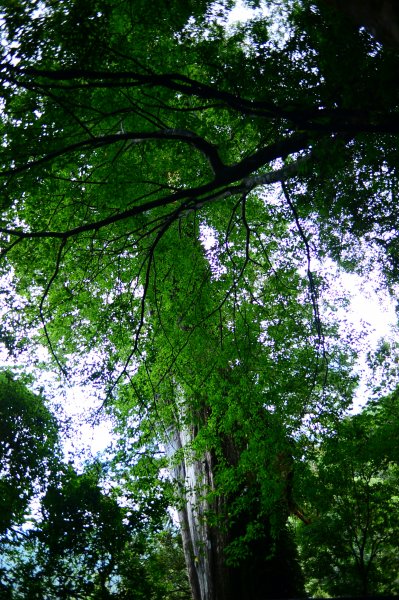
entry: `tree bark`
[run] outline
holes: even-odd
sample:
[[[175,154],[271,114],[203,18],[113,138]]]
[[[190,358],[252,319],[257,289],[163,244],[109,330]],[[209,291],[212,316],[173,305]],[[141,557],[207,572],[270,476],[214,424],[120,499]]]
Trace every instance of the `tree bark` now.
[[[295,548],[286,531],[276,541],[270,534],[270,523],[265,520],[265,533],[264,538],[253,543],[250,557],[245,559],[237,566],[226,565],[225,550],[229,543],[245,529],[245,519],[250,519],[251,515],[244,515],[243,520],[226,533],[209,523],[209,515],[219,517],[225,504],[224,499],[216,495],[217,500],[210,501],[209,493],[214,491],[214,471],[216,467],[216,461],[211,452],[206,452],[200,460],[192,459],[186,450],[192,442],[196,434],[195,427],[182,430],[170,428],[167,452],[171,462],[170,473],[181,490],[181,504],[178,511],[185,557],[193,600],[264,600],[268,598],[287,598],[304,595],[302,575],[296,560]]]
[[[218,503],[209,501],[209,493],[214,491],[213,470],[215,466],[211,452],[206,452],[200,460],[191,460],[184,451],[194,439],[195,429],[190,430],[180,431],[176,429],[172,432],[170,445],[168,451],[171,456],[177,452],[182,452],[182,460],[171,468],[173,478],[180,487],[182,503],[178,511],[178,515],[181,528],[183,547],[192,592],[193,600],[235,600],[241,597],[232,586],[230,569],[225,565],[224,552],[227,542],[222,533],[209,524],[209,515],[218,516]]]

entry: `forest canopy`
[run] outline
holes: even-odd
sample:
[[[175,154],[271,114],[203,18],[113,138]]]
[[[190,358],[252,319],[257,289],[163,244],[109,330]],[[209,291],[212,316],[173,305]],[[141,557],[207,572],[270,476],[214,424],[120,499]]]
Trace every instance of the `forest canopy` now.
[[[141,576],[128,580],[126,572],[143,573],[144,597],[191,597],[195,600],[260,599],[318,594],[396,594],[397,521],[390,515],[397,503],[397,447],[386,442],[397,431],[396,341],[384,342],[368,358],[374,374],[369,402],[361,415],[349,417],[358,381],[355,365],[360,341],[339,320],[346,300],[325,266],[376,279],[376,284],[395,297],[399,274],[397,226],[399,104],[397,31],[399,19],[394,3],[294,0],[244,3],[253,10],[242,22],[229,19],[234,2],[182,1],[148,3],[138,0],[0,1],[1,54],[0,261],[3,290],[3,317],[0,339],[16,362],[24,351],[37,363],[38,348],[48,348],[48,366],[64,385],[76,381],[96,387],[103,401],[103,413],[112,416],[118,441],[112,459],[99,467],[86,465],[82,476],[59,464],[45,494],[30,550],[40,570],[28,572],[30,578],[56,564],[60,575],[48,581],[54,597],[70,589],[86,598],[125,598]],[[179,566],[175,580],[180,596],[160,584],[159,570],[168,547],[178,562],[184,554],[190,591]],[[170,506],[179,517],[181,548],[173,528],[161,537],[162,517]],[[44,522],[72,527],[61,549]],[[138,508],[145,526],[130,526],[125,503]],[[112,547],[108,543],[109,520],[119,532]],[[25,597],[20,583],[11,598]]]

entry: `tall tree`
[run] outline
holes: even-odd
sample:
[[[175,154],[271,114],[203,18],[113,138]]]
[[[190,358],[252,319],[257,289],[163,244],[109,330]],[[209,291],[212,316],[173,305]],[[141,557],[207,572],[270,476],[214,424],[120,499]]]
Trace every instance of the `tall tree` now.
[[[33,498],[44,492],[60,451],[58,437],[58,426],[43,397],[32,393],[21,381],[15,380],[10,372],[4,370],[0,375],[0,410],[1,414],[0,433],[0,504],[0,536],[12,538],[13,534],[25,520],[26,514],[31,509],[30,504]]]
[[[286,527],[288,514],[301,512],[292,484],[294,471],[310,438],[332,426],[351,399],[350,352],[346,354],[322,311],[322,282],[313,269],[314,259],[328,254],[345,266],[362,266],[361,243],[372,243],[391,282],[397,278],[397,251],[393,225],[397,220],[397,135],[399,130],[397,57],[362,30],[358,32],[331,10],[308,1],[268,4],[266,13],[230,30],[224,25],[231,3],[189,2],[155,3],[150,14],[144,1],[71,1],[58,2],[3,4],[1,74],[3,87],[1,173],[3,185],[2,264],[5,273],[13,272],[16,292],[24,298],[24,316],[39,341],[47,344],[60,371],[104,383],[109,403],[118,390],[140,422],[141,443],[153,447],[153,434],[169,453],[171,469],[181,489],[180,508],[186,558],[195,600],[247,597],[290,596],[302,590]],[[275,563],[286,552],[280,577],[276,577]],[[274,548],[275,562],[267,560]]]
[[[148,288],[148,301],[155,315],[149,319],[148,338],[142,367],[129,386],[130,398],[122,402],[130,408],[136,404],[136,417],[143,432],[143,416],[150,411],[149,420],[155,435],[162,440],[172,460],[172,470],[177,483],[184,484],[179,510],[184,546],[195,598],[221,598],[290,596],[301,591],[300,577],[285,525],[289,514],[299,512],[291,487],[293,462],[304,451],[298,440],[307,415],[317,412],[318,423],[332,421],[350,395],[350,385],[343,375],[346,367],[343,357],[331,343],[330,352],[335,355],[336,364],[327,383],[324,360],[317,334],[313,332],[313,308],[298,302],[298,295],[306,291],[306,283],[297,274],[288,248],[283,265],[270,277],[262,264],[252,259],[242,278],[238,275],[247,259],[238,234],[232,231],[228,259],[235,265],[224,277],[224,250],[213,249],[213,276],[211,262],[205,259],[195,220],[188,219],[179,229],[167,231],[154,253],[152,283]],[[147,426],[137,442],[144,447],[149,435]],[[275,544],[275,556],[272,562],[268,555]],[[324,400],[323,409],[316,409],[322,395]],[[334,370],[343,370],[335,382]],[[188,304],[187,298],[192,294],[196,301]],[[230,286],[233,293],[226,298]]]
[[[308,590],[313,596],[321,593],[335,596],[345,594],[357,595],[396,594],[398,589],[397,577],[398,563],[398,532],[399,522],[397,516],[398,465],[396,439],[398,401],[397,392],[372,403],[360,414],[347,418],[340,423],[335,434],[328,439],[317,449],[314,460],[308,465],[309,471],[301,482],[307,487],[308,503],[307,510],[309,522],[298,529],[302,561],[308,583]]]
[[[137,494],[133,499],[129,497],[128,489],[122,489],[120,480],[118,488],[109,477],[102,481],[104,474],[99,463],[86,465],[84,471],[78,474],[71,466],[60,463],[47,488],[46,493],[36,500],[36,518],[24,523],[24,535],[13,540],[8,537],[0,544],[3,571],[1,575],[3,587],[1,592],[14,600],[66,598],[108,600],[134,597],[152,600],[174,598],[189,599],[189,588],[181,551],[174,528],[167,526],[165,518],[165,502],[161,497],[144,506]]]

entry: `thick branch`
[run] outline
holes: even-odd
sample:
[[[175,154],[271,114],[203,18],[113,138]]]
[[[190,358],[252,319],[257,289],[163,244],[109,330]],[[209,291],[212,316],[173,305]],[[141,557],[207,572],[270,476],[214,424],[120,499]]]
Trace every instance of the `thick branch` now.
[[[196,96],[203,99],[223,101],[227,105],[246,114],[260,114],[264,116],[266,111],[271,116],[276,116],[280,113],[279,108],[270,102],[248,100],[192,79],[183,75],[175,73],[157,74],[153,73],[144,75],[136,72],[129,72],[93,71],[81,69],[73,69],[51,70],[31,68],[23,69],[6,64],[5,68],[9,71],[15,73],[19,76],[24,76],[53,81],[64,82],[63,89],[70,90],[77,88],[100,87],[110,88],[115,87],[161,87],[182,93]],[[13,80],[14,85],[25,85],[23,81]],[[43,80],[37,83],[42,89],[47,86]],[[2,78],[8,80],[7,73]],[[49,87],[55,87],[52,83]]]
[[[291,155],[306,149],[309,147],[311,142],[310,137],[306,132],[299,134],[295,134],[282,140],[261,148],[251,155],[242,159],[240,162],[230,166],[226,166],[220,173],[219,178],[219,182],[233,182],[247,177],[262,167],[279,158],[284,159]]]
[[[67,155],[84,148],[97,148],[116,143],[129,141],[134,143],[146,140],[157,140],[178,141],[187,143],[193,146],[202,152],[209,162],[215,174],[224,167],[215,146],[194,133],[186,130],[167,129],[151,132],[123,132],[103,136],[93,137],[63,147],[48,153],[40,158],[27,162],[22,165],[9,169],[0,172],[0,177],[7,177],[22,173],[34,167],[48,163],[61,156]]]
[[[261,186],[280,182],[284,182],[296,176],[300,175],[302,170],[312,161],[313,157],[311,152],[295,161],[286,165],[279,169],[262,174],[246,178],[244,184],[247,188],[248,191]]]
[[[303,109],[300,105],[278,106],[270,101],[258,101],[244,98],[177,73],[155,74],[156,73],[145,74],[127,71],[114,72],[106,71],[92,71],[81,69],[71,69],[51,70],[31,68],[20,68],[5,63],[1,79],[11,82],[15,85],[32,89],[32,85],[36,85],[39,90],[61,87],[65,91],[76,89],[93,88],[105,88],[158,87],[175,91],[189,96],[193,96],[206,100],[217,101],[245,115],[252,115],[269,119],[281,119],[302,130],[329,133],[347,133],[351,134],[364,133],[399,134],[399,112],[390,112],[366,109],[321,108],[317,106],[311,109]],[[36,78],[38,82],[24,81],[23,77]],[[15,79],[16,75],[22,79]],[[7,74],[13,73],[14,77]]]
[[[263,148],[249,157],[244,158],[241,162],[229,167],[224,167],[217,175],[213,181],[198,187],[176,191],[176,192],[132,207],[125,211],[111,215],[101,220],[85,224],[66,231],[41,231],[31,232],[15,229],[0,228],[0,233],[27,239],[40,238],[50,238],[67,239],[89,231],[95,231],[118,222],[128,219],[160,207],[164,207],[180,201],[179,209],[174,211],[176,218],[188,210],[197,209],[206,204],[235,194],[246,193],[255,186],[282,180],[283,170],[279,170],[273,179],[273,172],[262,175],[258,182],[250,177],[253,172],[272,161],[283,158],[292,153],[305,149],[308,138],[304,135],[298,135]],[[292,167],[291,172],[292,176],[297,175],[299,164],[296,162],[296,168]],[[283,172],[285,176],[289,174],[288,165]],[[238,182],[238,185],[232,185]]]

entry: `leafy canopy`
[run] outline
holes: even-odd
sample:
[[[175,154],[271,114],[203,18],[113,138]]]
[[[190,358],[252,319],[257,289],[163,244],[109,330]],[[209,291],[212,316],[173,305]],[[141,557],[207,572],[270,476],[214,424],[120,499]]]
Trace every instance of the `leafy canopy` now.
[[[44,398],[29,391],[23,383],[14,379],[9,372],[4,371],[0,373],[0,463],[1,467],[0,476],[1,502],[0,535],[3,536],[10,529],[21,524],[28,509],[32,497],[45,489],[48,478],[55,465],[60,452],[58,437],[58,427],[55,419],[46,404]]]
[[[391,287],[397,282],[397,137],[399,129],[397,55],[324,4],[309,1],[269,3],[264,13],[231,28],[225,24],[231,2],[153,2],[151,14],[145,1],[48,1],[37,7],[35,2],[0,3],[3,42],[0,69],[3,93],[0,174],[2,190],[2,274],[13,277],[3,338],[29,336],[49,347],[54,365],[66,376],[75,375],[105,388],[107,401],[119,420],[124,458],[148,467],[159,491],[159,455],[167,449],[175,431],[185,432],[187,444],[171,460],[172,466],[208,456],[212,476],[199,495],[214,508],[211,517],[230,543],[233,533],[240,543],[230,545],[231,563],[250,554],[252,541],[284,529],[289,513],[299,514],[305,495],[294,479],[315,440],[335,429],[352,398],[355,379],[351,371],[354,351],[338,335],[339,327],[324,300],[336,301],[316,268],[327,255],[348,269],[370,270],[362,249],[369,247]],[[15,311],[10,310],[17,297],[23,298],[22,324],[14,332]]]

